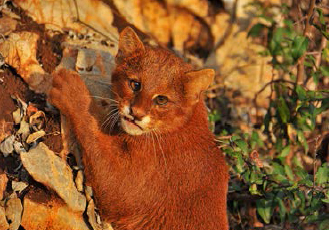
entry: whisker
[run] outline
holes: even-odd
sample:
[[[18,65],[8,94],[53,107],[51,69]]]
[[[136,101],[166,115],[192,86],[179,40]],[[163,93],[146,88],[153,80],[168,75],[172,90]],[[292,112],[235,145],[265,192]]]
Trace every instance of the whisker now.
[[[119,119],[119,116],[115,116],[111,121],[112,123],[109,129],[109,132],[110,134],[115,126],[115,123],[116,125]],[[115,114],[115,115],[119,115],[117,114],[119,113]]]
[[[111,102],[120,103],[118,101],[111,98],[109,98],[98,96],[90,96],[90,97],[99,99],[108,100],[113,101]]]
[[[153,135],[153,131],[151,132],[150,132],[153,144],[153,147],[155,158],[157,158],[156,150],[155,147],[155,143]]]
[[[155,128],[154,133],[156,138],[158,142],[162,155],[162,156],[164,160],[165,165],[167,168],[167,163],[165,155],[160,142],[159,139],[159,138],[163,138],[161,136],[161,134],[157,133],[157,131]],[[159,134],[160,137],[158,137]]]
[[[105,117],[103,122],[101,126],[101,128],[104,128],[103,125],[104,127],[104,124],[108,122],[111,118],[113,114],[119,113],[118,110],[120,109],[116,108],[112,110],[105,116]]]

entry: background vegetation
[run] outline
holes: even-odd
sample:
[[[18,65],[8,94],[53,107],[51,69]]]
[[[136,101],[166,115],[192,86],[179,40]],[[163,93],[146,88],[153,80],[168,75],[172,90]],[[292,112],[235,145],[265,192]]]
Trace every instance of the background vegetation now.
[[[273,5],[258,1],[254,2],[247,7],[252,7],[258,16],[259,20],[249,31],[248,36],[263,47],[263,51],[259,55],[268,56],[274,72],[280,78],[267,83],[265,87],[270,87],[271,93],[266,114],[246,132],[230,127],[224,127],[216,130],[219,145],[226,154],[230,168],[231,178],[229,189],[228,205],[231,214],[230,219],[232,229],[244,229],[252,227],[265,227],[265,229],[329,229],[329,177],[328,156],[329,130],[328,121],[329,97],[328,83],[329,71],[329,43],[328,14],[323,13],[329,8],[320,1],[311,0],[304,11],[299,5],[302,1],[293,1],[289,4]],[[212,110],[209,116],[214,128],[225,115],[220,108]],[[222,99],[214,98],[216,102]],[[278,13],[283,16],[278,18]]]

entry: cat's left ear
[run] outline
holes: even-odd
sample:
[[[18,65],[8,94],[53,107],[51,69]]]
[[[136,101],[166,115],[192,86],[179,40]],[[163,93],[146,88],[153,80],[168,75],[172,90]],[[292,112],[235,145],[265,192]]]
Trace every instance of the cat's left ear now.
[[[123,59],[127,57],[132,55],[137,52],[144,51],[145,49],[143,43],[135,32],[131,27],[127,27],[121,31],[119,38],[118,51],[116,58],[116,61],[119,62]]]
[[[213,81],[214,80],[215,72],[213,69],[201,69],[203,70],[193,71],[186,73],[186,77],[187,77],[186,81],[184,85],[185,92],[190,100],[195,103],[199,101],[200,100],[200,96],[203,91],[206,90]]]

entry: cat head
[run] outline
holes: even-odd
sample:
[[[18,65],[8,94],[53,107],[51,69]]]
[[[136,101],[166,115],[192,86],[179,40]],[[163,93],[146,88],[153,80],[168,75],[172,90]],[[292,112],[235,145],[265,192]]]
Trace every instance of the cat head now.
[[[113,97],[117,101],[122,129],[127,133],[131,135],[139,135],[151,132],[160,133],[168,133],[182,128],[191,116],[194,108],[201,98],[202,91],[206,90],[213,80],[214,76],[214,71],[210,69],[206,69],[195,71],[192,70],[192,66],[188,64],[168,50],[157,47],[157,48],[144,45],[133,30],[129,26],[120,33],[118,53],[116,57],[116,68],[113,73],[112,78],[112,83]]]

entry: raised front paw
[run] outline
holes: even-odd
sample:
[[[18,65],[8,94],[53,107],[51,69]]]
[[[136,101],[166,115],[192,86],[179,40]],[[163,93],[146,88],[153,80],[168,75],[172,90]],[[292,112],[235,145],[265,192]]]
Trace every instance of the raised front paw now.
[[[84,83],[77,72],[64,69],[60,69],[60,70],[53,73],[53,86],[49,93],[49,99],[51,103],[55,106],[63,113],[69,116],[71,113],[75,113],[79,114],[79,112],[83,111],[87,111],[91,102],[90,94]]]

